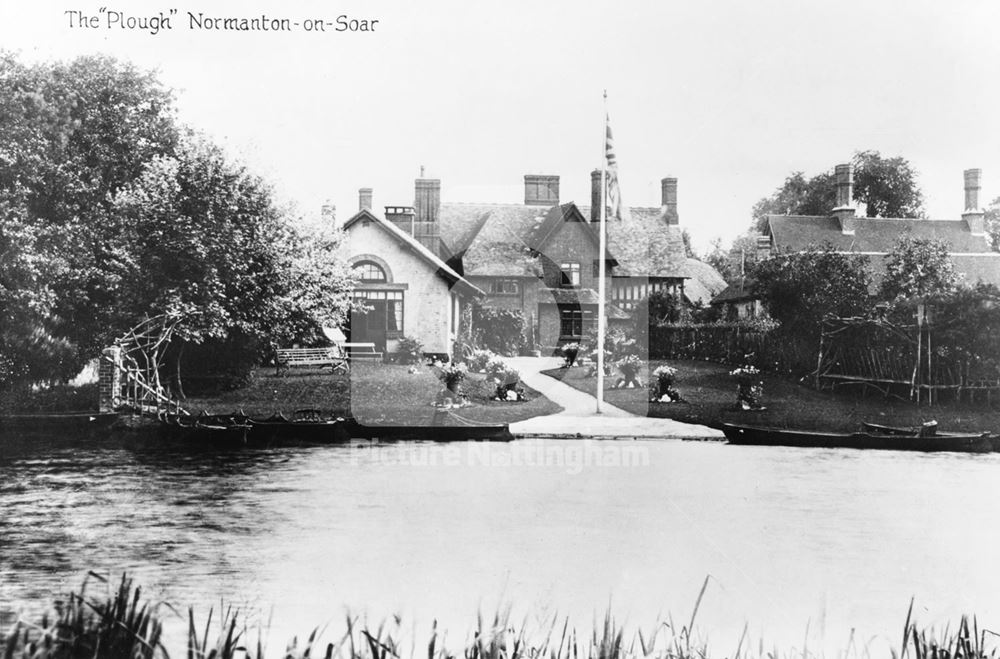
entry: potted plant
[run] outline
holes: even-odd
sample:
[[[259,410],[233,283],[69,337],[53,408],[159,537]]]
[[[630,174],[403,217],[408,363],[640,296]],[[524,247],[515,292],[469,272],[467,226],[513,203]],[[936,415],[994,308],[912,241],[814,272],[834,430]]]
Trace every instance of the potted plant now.
[[[468,369],[464,363],[451,362],[446,365],[440,367],[439,379],[444,383],[448,390],[454,393],[459,393],[460,389],[460,385],[467,375]]]
[[[560,348],[561,351],[565,360],[564,367],[572,367],[576,361],[582,346],[577,342],[565,343]]]
[[[633,386],[638,387],[642,385],[638,378],[638,374],[642,367],[642,361],[637,355],[631,354],[618,360],[615,364],[618,369],[622,373],[623,377],[618,383],[618,388],[624,388]]]
[[[682,398],[674,385],[677,369],[668,365],[661,365],[654,370],[652,374],[653,380],[651,387],[652,393],[651,398],[651,402],[681,402]]]
[[[510,401],[523,400],[523,392],[518,386],[520,378],[519,372],[508,365],[502,359],[496,358],[488,363],[486,370],[487,376],[496,383],[495,394],[495,398],[498,400]]]
[[[761,402],[763,391],[763,383],[758,369],[751,365],[742,365],[729,373],[736,380],[738,388],[737,407],[744,410],[762,410]]]

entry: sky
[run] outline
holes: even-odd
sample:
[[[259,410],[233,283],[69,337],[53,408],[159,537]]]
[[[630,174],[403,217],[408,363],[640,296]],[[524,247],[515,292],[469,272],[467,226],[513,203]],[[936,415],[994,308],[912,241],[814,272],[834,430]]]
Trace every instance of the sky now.
[[[107,53],[159,72],[160,80],[177,91],[178,118],[223,144],[230,153],[273,184],[278,197],[306,216],[317,216],[323,202],[335,203],[341,223],[358,210],[358,187],[373,187],[375,207],[413,204],[413,180],[421,174],[442,180],[442,201],[520,202],[525,174],[559,174],[562,200],[589,204],[590,171],[602,164],[605,102],[616,140],[623,199],[632,206],[659,206],[661,177],[678,177],[680,220],[701,252],[717,237],[727,243],[749,227],[752,204],[774,191],[793,170],[815,176],[867,148],[908,159],[917,172],[930,217],[959,220],[963,207],[963,169],[983,169],[982,205],[1000,196],[1000,38],[1000,3],[993,0],[792,2],[788,0],[633,1],[593,3],[528,0],[292,0],[288,1],[106,0],[39,0],[0,3],[0,48],[19,52],[24,60],[68,59],[80,54]],[[287,32],[238,32],[191,28],[189,15],[286,18],[294,26]],[[134,20],[170,15],[170,30],[130,29],[108,24],[112,12]],[[368,32],[335,32],[341,17],[379,22]],[[97,28],[70,24],[72,10],[97,19]],[[307,20],[329,23],[325,31],[305,30]]]

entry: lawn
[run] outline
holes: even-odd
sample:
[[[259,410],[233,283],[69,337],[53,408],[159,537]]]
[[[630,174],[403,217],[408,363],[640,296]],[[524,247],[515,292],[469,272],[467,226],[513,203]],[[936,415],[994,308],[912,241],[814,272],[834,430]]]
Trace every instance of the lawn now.
[[[292,369],[277,377],[271,369],[260,369],[248,387],[208,397],[190,397],[182,404],[190,411],[226,412],[241,409],[251,416],[266,416],[278,411],[288,414],[298,409],[313,408],[334,416],[353,416],[366,425],[430,425],[505,424],[536,416],[557,413],[561,408],[533,390],[525,388],[526,401],[512,402],[490,400],[493,390],[482,374],[469,374],[462,387],[472,405],[450,410],[440,410],[433,405],[445,392],[432,367],[422,365],[412,368],[408,366],[359,362],[353,365],[349,376],[315,369]]]
[[[773,374],[764,373],[763,411],[744,411],[736,408],[736,385],[729,373],[730,367],[710,362],[690,361],[652,361],[649,370],[666,363],[678,369],[676,386],[687,403],[648,403],[648,389],[606,389],[605,401],[637,414],[713,426],[726,422],[801,429],[840,431],[856,431],[864,421],[909,427],[930,420],[937,420],[942,430],[1000,431],[1000,409],[966,403],[948,403],[931,406],[920,405],[875,393],[865,396],[845,391],[836,394],[820,391]],[[584,368],[550,370],[545,373],[577,389],[593,394],[596,388],[596,377],[586,377]],[[649,380],[647,371],[639,376],[644,385]],[[617,378],[611,377],[605,380],[609,388]]]

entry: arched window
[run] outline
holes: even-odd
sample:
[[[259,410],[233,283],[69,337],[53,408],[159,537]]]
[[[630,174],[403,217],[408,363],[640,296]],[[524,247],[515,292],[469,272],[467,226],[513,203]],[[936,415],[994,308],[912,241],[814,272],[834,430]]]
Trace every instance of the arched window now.
[[[353,270],[359,277],[362,282],[387,282],[386,274],[382,267],[372,261],[361,261],[353,266]]]

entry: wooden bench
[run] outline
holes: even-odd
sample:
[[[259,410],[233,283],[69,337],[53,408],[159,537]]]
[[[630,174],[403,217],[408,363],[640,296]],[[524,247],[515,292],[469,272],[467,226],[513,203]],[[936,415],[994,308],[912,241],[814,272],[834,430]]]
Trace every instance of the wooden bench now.
[[[347,373],[349,367],[347,359],[339,347],[329,348],[279,348],[276,352],[276,374],[280,375],[283,371],[295,366],[311,366],[330,367],[333,372],[339,371]]]
[[[338,346],[350,360],[362,360],[381,361],[384,353],[375,351],[375,343],[355,342],[338,343]]]

